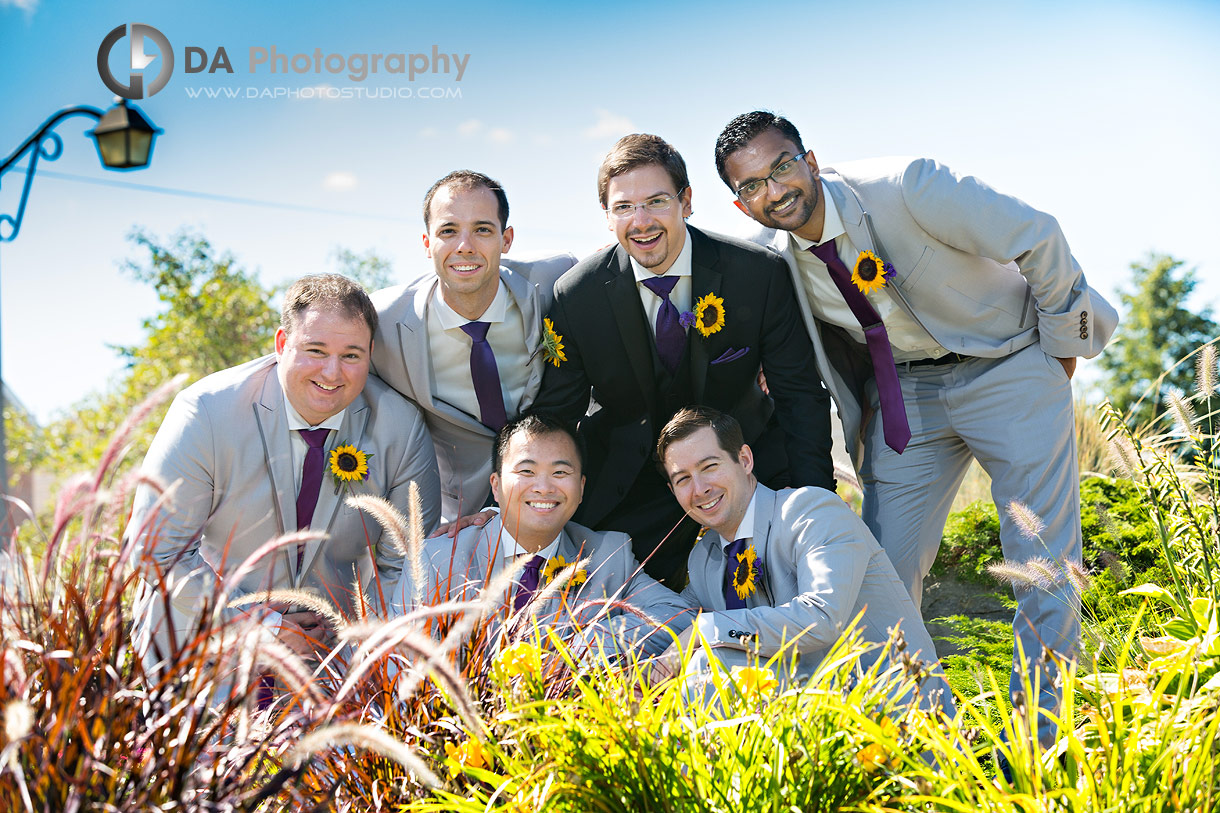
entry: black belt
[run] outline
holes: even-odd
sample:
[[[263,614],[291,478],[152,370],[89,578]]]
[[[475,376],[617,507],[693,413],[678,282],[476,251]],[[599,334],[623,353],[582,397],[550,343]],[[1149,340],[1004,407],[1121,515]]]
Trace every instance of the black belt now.
[[[925,366],[937,366],[957,363],[969,360],[973,357],[951,352],[943,356],[936,358],[929,358],[913,360],[905,363],[910,367]]]

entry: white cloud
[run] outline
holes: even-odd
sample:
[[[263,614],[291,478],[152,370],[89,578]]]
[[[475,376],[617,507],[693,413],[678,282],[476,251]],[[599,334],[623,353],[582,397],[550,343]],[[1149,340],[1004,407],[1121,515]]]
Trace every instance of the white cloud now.
[[[513,140],[513,133],[507,129],[498,127],[492,129],[487,136],[489,141],[500,144],[507,143]]]
[[[628,117],[615,114],[605,109],[596,109],[597,119],[596,123],[582,132],[586,138],[595,139],[617,138],[638,130]]]
[[[329,173],[325,178],[322,186],[326,189],[336,191],[343,191],[355,188],[358,184],[356,176],[350,172],[339,171]]]
[[[33,13],[39,4],[39,0],[0,0],[0,7],[12,7],[23,10],[28,13]]]
[[[472,136],[483,130],[485,125],[480,121],[476,119],[472,119],[465,122],[458,126],[458,133],[463,136],[468,137]]]

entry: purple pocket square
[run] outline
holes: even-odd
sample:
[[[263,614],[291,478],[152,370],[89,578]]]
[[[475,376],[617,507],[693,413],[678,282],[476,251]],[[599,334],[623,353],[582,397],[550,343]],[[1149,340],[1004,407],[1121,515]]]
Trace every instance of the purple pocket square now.
[[[730,348],[714,360],[709,363],[712,365],[726,363],[734,361],[746,355],[750,350],[749,346],[738,350],[734,350]]]

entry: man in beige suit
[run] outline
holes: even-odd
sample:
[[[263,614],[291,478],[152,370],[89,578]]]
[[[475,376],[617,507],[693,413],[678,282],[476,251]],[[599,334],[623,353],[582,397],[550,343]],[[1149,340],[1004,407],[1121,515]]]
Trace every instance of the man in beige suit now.
[[[373,348],[374,372],[423,410],[434,442],[441,477],[442,515],[446,522],[478,512],[489,502],[492,446],[497,430],[531,406],[540,386],[546,355],[542,349],[544,333],[543,317],[551,301],[554,281],[576,261],[568,254],[532,263],[502,264],[501,255],[510,249],[513,237],[506,194],[498,182],[482,174],[460,169],[435,182],[424,199],[424,248],[436,272],[407,285],[380,290],[373,295],[381,325]]]
[[[381,526],[343,503],[347,495],[368,494],[383,497],[405,512],[410,482],[417,482],[423,501],[426,530],[438,522],[439,485],[432,443],[419,410],[369,373],[370,345],[378,318],[366,293],[358,285],[336,274],[299,279],[287,292],[273,354],[206,377],[177,395],[154,439],[143,464],[143,473],[174,490],[168,505],[160,505],[158,490],[145,485],[138,488],[128,532],[137,535],[145,560],[144,583],[135,608],[137,645],[151,666],[174,653],[168,644],[171,627],[180,646],[219,581],[229,599],[270,589],[301,588],[323,597],[349,616],[357,611],[358,588],[376,599],[398,580],[403,558],[381,542]],[[280,607],[263,619],[287,644],[306,656],[331,636],[314,613]],[[262,559],[235,584],[229,576],[270,539],[305,528],[326,533],[325,537],[302,545],[285,547]]]

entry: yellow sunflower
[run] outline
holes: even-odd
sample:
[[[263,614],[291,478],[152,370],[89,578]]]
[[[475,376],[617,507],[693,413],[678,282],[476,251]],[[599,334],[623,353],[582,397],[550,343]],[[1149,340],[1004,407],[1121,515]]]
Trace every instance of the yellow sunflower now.
[[[756,588],[755,571],[756,553],[752,545],[748,545],[743,553],[737,555],[737,561],[733,579],[733,585],[738,598],[743,599],[752,594]]]
[[[558,368],[561,362],[568,360],[563,351],[562,335],[555,332],[551,318],[544,318],[544,329],[542,341],[544,360]]]
[[[710,292],[698,300],[694,312],[694,326],[701,335],[706,337],[722,329],[725,323],[724,299]]]
[[[860,291],[866,294],[885,287],[888,270],[887,264],[872,252],[867,250],[860,253],[852,273],[851,280]]]
[[[565,559],[562,555],[557,554],[549,559],[543,569],[541,575],[543,584],[549,583],[554,578],[557,573],[570,564]],[[587,581],[587,576],[586,572],[583,568],[575,571],[570,579],[568,583],[572,586],[578,586]]]
[[[339,484],[351,481],[362,481],[368,474],[368,461],[371,455],[349,444],[337,446],[331,453],[330,460],[330,471]]]

